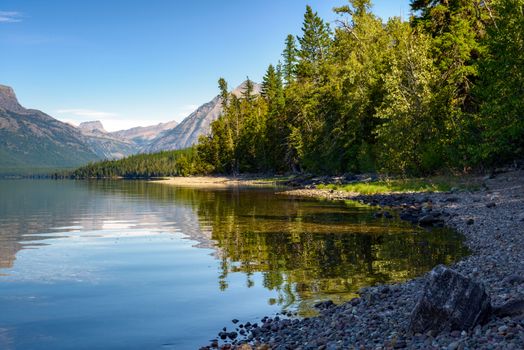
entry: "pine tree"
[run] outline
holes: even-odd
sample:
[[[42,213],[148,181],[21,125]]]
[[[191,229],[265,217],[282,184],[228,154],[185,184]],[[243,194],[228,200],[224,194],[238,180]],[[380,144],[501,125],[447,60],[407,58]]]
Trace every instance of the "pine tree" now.
[[[331,42],[331,32],[328,24],[324,22],[312,8],[308,5],[306,8],[302,29],[302,36],[298,37],[300,48],[298,51],[298,56],[300,59],[298,66],[298,74],[303,77],[311,77],[317,73],[319,64],[328,57],[329,49]]]
[[[252,102],[254,93],[254,85],[252,81],[247,76],[245,83],[245,87],[243,91],[242,92],[242,98],[250,102]]]
[[[271,63],[268,68],[264,77],[263,77],[261,94],[270,104],[275,98],[277,86],[277,74],[274,67]]]
[[[284,51],[282,55],[284,59],[283,71],[284,79],[287,85],[291,84],[294,80],[296,75],[297,53],[297,50],[295,38],[293,35],[289,34],[286,39],[285,43],[285,47]]]
[[[218,81],[219,88],[222,106],[224,111],[227,109],[228,101],[229,103],[229,96],[228,85],[224,78],[220,78]]]

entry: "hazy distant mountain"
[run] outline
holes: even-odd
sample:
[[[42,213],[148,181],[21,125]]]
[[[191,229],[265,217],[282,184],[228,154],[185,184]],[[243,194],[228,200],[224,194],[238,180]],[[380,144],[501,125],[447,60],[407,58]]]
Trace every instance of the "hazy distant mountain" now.
[[[136,143],[140,148],[147,146],[153,139],[157,138],[160,134],[172,129],[179,124],[175,121],[169,121],[171,122],[161,123],[155,125],[143,127],[136,127],[126,130],[122,130],[110,133],[118,138],[123,139],[130,140]]]
[[[88,139],[76,128],[68,124],[61,122],[38,110],[26,109],[20,105],[12,88],[0,84],[0,172],[6,173],[15,168],[44,168],[71,167],[102,158],[89,144]]]
[[[210,123],[218,118],[221,112],[220,97],[217,96],[211,101],[201,106],[173,129],[164,133],[152,141],[145,149],[145,152],[152,153],[164,150],[173,150],[186,148],[191,146],[197,142],[200,135],[207,134],[210,130]]]
[[[200,136],[210,133],[210,124],[218,118],[222,112],[221,101],[220,96],[217,96],[210,101],[204,104],[198,108],[173,129],[165,132],[153,140],[149,145],[144,148],[144,151],[150,153],[166,150],[170,150],[183,149],[191,146],[197,143]],[[231,92],[239,98],[246,87],[246,82],[244,82]],[[261,90],[261,85],[254,83],[254,94],[259,94]]]
[[[139,147],[136,143],[113,135],[107,132],[99,121],[82,123],[78,128],[66,123],[61,122],[38,110],[26,109],[20,105],[12,88],[0,84],[0,173],[15,173],[21,169],[75,167],[91,161],[119,158],[139,152]]]
[[[89,121],[81,123],[78,127],[82,134],[87,137],[87,142],[95,152],[97,154],[106,159],[119,159],[139,152],[140,147],[134,141],[119,137],[106,131],[100,121]]]
[[[104,128],[102,123],[99,121],[90,121],[86,122],[82,122],[78,127],[82,132],[91,133],[107,133],[107,132]]]

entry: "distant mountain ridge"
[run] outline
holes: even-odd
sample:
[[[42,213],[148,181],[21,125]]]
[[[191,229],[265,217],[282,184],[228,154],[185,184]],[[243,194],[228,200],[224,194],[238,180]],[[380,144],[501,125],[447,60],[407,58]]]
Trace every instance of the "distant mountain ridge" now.
[[[24,108],[19,102],[13,89],[4,85],[0,85],[0,173],[15,173],[20,170],[27,169],[50,169],[76,167],[94,161],[105,159],[117,159],[140,152],[140,147],[132,141],[117,137],[107,132],[99,121],[82,123],[78,128],[72,125],[60,121],[38,110]]]
[[[25,109],[19,104],[18,100],[14,91],[10,86],[0,85],[0,109],[17,113],[24,112]]]
[[[76,128],[68,124],[59,121],[40,111],[22,107],[19,103],[13,89],[7,86],[0,85],[0,172],[6,172],[10,169],[31,168],[49,168],[70,167],[79,165],[103,158],[89,144],[89,140]]]
[[[154,139],[160,136],[164,132],[174,128],[179,124],[175,121],[171,121],[164,123],[160,123],[156,125],[148,126],[142,127],[144,126],[135,127],[130,129],[113,132],[110,133],[118,138],[130,140],[136,143],[141,149],[146,146]]]
[[[94,121],[82,122],[78,127],[81,131],[91,133],[96,132],[103,133],[107,133],[107,132],[104,128],[103,124],[100,121],[96,120],[98,121]]]
[[[222,112],[222,100],[220,96],[216,96],[210,101],[199,107],[174,128],[160,135],[156,138],[147,146],[142,150],[149,153],[158,152],[164,150],[175,150],[187,148],[197,144],[199,136],[209,134],[211,127],[211,123],[219,118]],[[246,89],[247,81],[245,81],[231,92],[239,98]],[[261,84],[254,83],[253,95],[261,94]]]

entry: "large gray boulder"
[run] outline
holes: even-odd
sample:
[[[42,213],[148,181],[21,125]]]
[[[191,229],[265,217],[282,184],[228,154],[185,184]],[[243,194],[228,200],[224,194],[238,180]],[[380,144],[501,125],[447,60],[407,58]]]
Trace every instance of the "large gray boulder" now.
[[[432,330],[439,332],[445,330],[467,330],[471,329],[476,325],[486,320],[491,315],[491,303],[483,285],[453,270],[441,265],[439,265],[430,272],[424,290],[423,295],[417,303],[411,315],[410,326],[410,331],[414,333],[422,333]]]

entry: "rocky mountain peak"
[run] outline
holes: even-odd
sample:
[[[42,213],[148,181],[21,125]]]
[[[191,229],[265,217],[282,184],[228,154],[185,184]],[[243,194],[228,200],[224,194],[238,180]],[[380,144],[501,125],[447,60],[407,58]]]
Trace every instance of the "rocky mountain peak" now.
[[[95,121],[82,122],[78,127],[81,131],[90,133],[97,132],[103,133],[107,133],[107,132],[104,128],[102,123],[99,120]]]
[[[18,100],[14,91],[10,86],[0,85],[0,108],[10,111],[15,112],[20,112],[25,109],[19,104]]]

